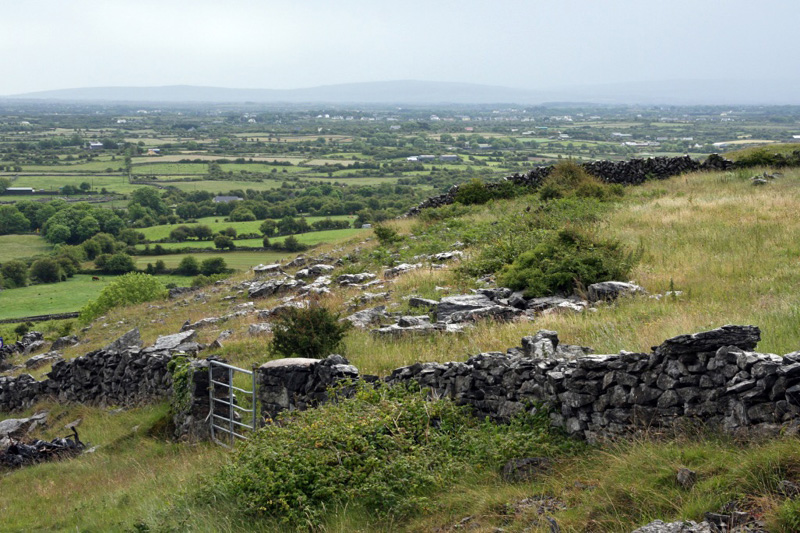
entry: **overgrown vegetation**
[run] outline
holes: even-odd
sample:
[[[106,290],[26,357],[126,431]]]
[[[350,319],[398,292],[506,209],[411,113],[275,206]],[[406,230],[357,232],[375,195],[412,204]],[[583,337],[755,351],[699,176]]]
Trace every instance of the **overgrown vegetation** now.
[[[466,410],[447,400],[430,401],[425,393],[398,387],[390,389],[362,385],[356,388],[355,397],[301,413],[283,416],[279,424],[267,426],[242,448],[234,462],[217,475],[211,490],[206,491],[207,498],[227,498],[237,507],[255,517],[264,517],[288,525],[314,528],[324,522],[326,513],[347,507],[360,508],[368,513],[376,524],[386,520],[399,520],[436,507],[435,493],[459,478],[478,472],[496,472],[510,457],[553,456],[577,450],[580,446],[549,430],[549,419],[545,413],[522,416],[505,425],[479,421]]]
[[[558,294],[570,294],[593,283],[614,280],[626,280],[637,259],[636,254],[627,251],[616,241],[597,241],[578,231],[565,229],[548,236],[533,249],[522,253],[511,265],[504,266],[498,277],[498,283],[515,290],[523,290],[526,297],[537,297]]]

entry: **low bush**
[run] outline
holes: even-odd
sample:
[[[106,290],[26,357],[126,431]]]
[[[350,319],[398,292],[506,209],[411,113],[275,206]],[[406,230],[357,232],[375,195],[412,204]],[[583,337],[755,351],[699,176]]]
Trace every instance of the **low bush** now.
[[[428,401],[426,393],[400,387],[375,389],[364,384],[356,387],[354,397],[307,411],[281,416],[280,423],[267,425],[245,444],[235,460],[217,475],[207,496],[224,497],[241,509],[256,516],[270,517],[289,526],[314,529],[322,524],[325,512],[346,506],[364,509],[377,523],[390,519],[401,519],[430,507],[435,491],[452,483],[454,478],[477,471],[497,471],[510,457],[551,456],[577,448],[577,444],[550,431],[547,414],[527,415],[501,425],[479,420],[450,400]]]
[[[561,293],[568,294],[574,292],[576,288],[603,281],[626,279],[635,261],[634,254],[629,253],[616,241],[604,241],[598,242],[576,231],[566,229],[549,236],[534,248],[522,254],[510,265],[503,268],[498,278],[498,283],[515,290],[523,290],[526,297],[542,297]]]
[[[128,273],[118,278],[102,289],[97,299],[87,304],[81,311],[79,319],[82,323],[86,323],[101,315],[111,309],[120,306],[131,305],[154,300],[166,298],[167,291],[163,284],[154,276],[142,273]]]
[[[312,306],[305,309],[291,308],[280,314],[273,323],[274,336],[271,342],[270,349],[273,354],[288,357],[322,358],[334,353],[341,353],[343,339],[351,323],[339,321],[340,316],[321,306]]]

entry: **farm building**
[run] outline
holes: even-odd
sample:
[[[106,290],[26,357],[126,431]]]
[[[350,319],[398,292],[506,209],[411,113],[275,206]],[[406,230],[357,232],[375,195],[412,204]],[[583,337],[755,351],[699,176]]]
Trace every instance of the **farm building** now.
[[[91,150],[96,150],[103,149],[103,142],[92,141],[88,143],[88,149]]]
[[[35,193],[35,189],[28,187],[8,187],[4,194],[11,195],[18,195],[33,194]]]
[[[441,160],[439,161],[445,161],[449,162],[460,161],[460,159],[458,155],[440,155],[439,159]]]
[[[217,196],[213,198],[213,202],[216,203],[228,203],[242,200],[242,198],[235,196]]]

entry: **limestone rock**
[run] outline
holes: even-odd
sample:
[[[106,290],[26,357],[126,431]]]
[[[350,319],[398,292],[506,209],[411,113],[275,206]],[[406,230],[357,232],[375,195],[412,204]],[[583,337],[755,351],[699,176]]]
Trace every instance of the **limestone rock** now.
[[[643,288],[637,285],[630,283],[615,281],[607,281],[589,285],[587,289],[588,291],[588,297],[590,302],[605,301],[609,301],[614,300],[622,296],[637,294],[645,294],[646,292]]]

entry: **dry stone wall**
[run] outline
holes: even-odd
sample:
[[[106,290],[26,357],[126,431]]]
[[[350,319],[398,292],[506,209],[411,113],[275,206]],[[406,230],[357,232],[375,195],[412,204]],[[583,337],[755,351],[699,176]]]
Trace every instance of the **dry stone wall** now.
[[[713,153],[703,163],[688,156],[668,158],[664,157],[618,161],[595,161],[582,164],[584,169],[604,182],[613,184],[636,185],[651,179],[664,179],[689,172],[698,171],[713,171],[728,170],[734,167],[735,163]],[[535,168],[524,174],[515,174],[504,179],[520,186],[538,187],[553,170],[553,166]],[[454,203],[459,185],[454,185],[447,193],[429,198],[408,212],[407,216],[417,215],[422,209],[439,207]],[[498,187],[498,184],[486,184],[489,189]]]
[[[27,374],[16,376],[0,376],[0,411],[6,412],[24,409],[45,398],[54,398],[62,402],[76,402],[103,405],[134,405],[168,397],[171,392],[172,381],[167,365],[174,353],[197,351],[197,345],[191,342],[195,331],[186,332],[159,338],[154,346],[143,348],[138,329],[133,329],[106,347],[68,361],[60,361],[54,364],[46,379],[40,381]]]
[[[558,350],[559,340],[555,332],[543,332],[523,339],[522,346],[502,352],[481,353],[464,362],[420,363],[395,370],[384,381],[390,385],[415,382],[440,397],[449,397],[462,404],[471,406],[477,415],[504,420],[522,411],[546,407],[550,409],[553,424],[565,429],[569,434],[592,441],[652,428],[671,429],[693,423],[719,428],[731,434],[755,432],[767,434],[796,429],[800,412],[800,351],[782,356],[754,352],[761,333],[756,326],[730,326],[669,339],[648,353],[622,352],[618,354],[563,357],[571,350]],[[325,360],[289,360],[268,363],[258,370],[263,413],[270,417],[285,409],[305,409],[326,400],[325,388],[343,379],[358,379],[358,371],[339,355]]]

